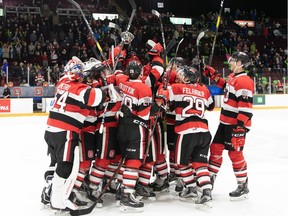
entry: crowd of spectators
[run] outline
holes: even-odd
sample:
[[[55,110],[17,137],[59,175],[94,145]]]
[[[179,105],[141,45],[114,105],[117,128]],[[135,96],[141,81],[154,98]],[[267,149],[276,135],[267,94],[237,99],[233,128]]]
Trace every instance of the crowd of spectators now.
[[[81,16],[65,17],[52,12],[50,16],[23,14],[19,13],[0,18],[0,62],[2,70],[2,81],[0,85],[4,85],[7,65],[9,66],[9,80],[13,80],[15,86],[28,82],[31,86],[40,85],[48,81],[52,85],[56,83],[67,61],[73,56],[78,56],[81,60],[85,61],[94,56],[95,46],[87,27]],[[250,55],[253,61],[255,75],[261,77],[265,69],[270,68],[281,76],[287,76],[287,38],[285,44],[276,42],[284,38],[283,32],[287,32],[287,19],[282,22],[266,16],[264,12],[259,13],[255,10],[245,11],[236,10],[235,12],[227,12],[223,14],[215,48],[215,58],[219,58],[221,64],[226,61],[226,56],[237,50],[244,51]],[[200,55],[209,57],[212,45],[217,13],[209,12],[198,17],[192,17],[192,25],[174,25],[168,20],[172,13],[162,14],[166,44],[173,38],[177,39],[186,38],[180,47],[178,55],[186,58],[188,62],[197,61],[195,42],[198,32],[209,29],[200,44]],[[162,42],[160,26],[158,18],[138,8],[133,24],[130,30],[135,36],[131,47],[145,64],[146,51],[145,44],[148,39]],[[111,46],[120,43],[119,32],[108,25],[110,21],[118,25],[124,31],[128,22],[119,19],[109,20],[94,20],[90,17],[90,24],[95,34],[94,35],[100,43],[105,55],[108,56]],[[255,21],[255,27],[251,28],[246,26],[240,27],[233,22],[234,19],[247,19]],[[37,78],[41,76],[43,81],[37,83]],[[214,65],[219,69],[225,65]],[[260,39],[263,43],[259,44]]]

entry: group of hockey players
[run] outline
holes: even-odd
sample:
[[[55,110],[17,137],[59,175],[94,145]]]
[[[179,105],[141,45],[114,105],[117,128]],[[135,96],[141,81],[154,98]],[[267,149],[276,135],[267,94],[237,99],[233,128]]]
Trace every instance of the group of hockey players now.
[[[105,205],[104,193],[109,192],[115,194],[116,203],[122,211],[130,211],[139,212],[143,210],[145,200],[156,200],[157,194],[168,190],[172,181],[177,180],[176,189],[181,200],[192,202],[199,206],[212,206],[212,191],[214,182],[222,163],[222,153],[224,149],[228,150],[238,184],[237,189],[229,194],[232,200],[248,198],[248,189],[247,166],[242,152],[245,142],[245,137],[251,124],[252,109],[253,82],[244,70],[250,61],[246,53],[236,52],[228,59],[232,72],[226,81],[211,66],[202,66],[203,74],[216,82],[224,91],[224,99],[219,126],[213,141],[204,112],[214,110],[214,100],[208,89],[201,81],[201,72],[196,69],[199,65],[187,66],[183,58],[175,56],[167,66],[162,56],[164,46],[149,39],[146,44],[150,61],[144,66],[134,53],[130,51],[131,41],[124,41],[110,52],[109,59],[101,61],[91,57],[86,63],[74,56],[65,67],[65,72],[57,84],[54,103],[50,110],[44,138],[48,146],[48,154],[51,159],[50,167],[45,173],[45,186],[42,191],[41,202],[54,210],[68,212],[72,215],[88,214],[97,206]],[[153,173],[157,177],[151,182]]]

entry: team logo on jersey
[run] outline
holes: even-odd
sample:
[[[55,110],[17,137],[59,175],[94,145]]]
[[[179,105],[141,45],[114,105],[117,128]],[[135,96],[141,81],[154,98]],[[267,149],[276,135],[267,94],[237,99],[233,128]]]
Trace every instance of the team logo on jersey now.
[[[88,158],[93,158],[94,156],[94,151],[93,150],[89,150],[87,156],[88,154]]]
[[[109,152],[109,156],[110,158],[114,158],[115,154],[115,151],[114,150],[110,150]]]

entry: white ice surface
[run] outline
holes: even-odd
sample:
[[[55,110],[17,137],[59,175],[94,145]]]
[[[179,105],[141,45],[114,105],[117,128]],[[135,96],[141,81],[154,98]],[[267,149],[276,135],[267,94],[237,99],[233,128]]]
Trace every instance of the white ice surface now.
[[[181,215],[206,216],[210,215],[217,216],[281,216],[288,215],[288,113],[288,109],[284,110],[254,110],[252,130],[247,134],[247,141],[244,152],[248,166],[250,197],[247,201],[230,202],[228,193],[236,188],[236,181],[232,169],[231,162],[227,156],[227,152],[224,152],[224,161],[221,169],[218,175],[213,192],[213,208],[208,210],[197,210],[193,204],[179,201],[177,197],[172,192],[159,196],[157,201],[144,204],[144,212],[140,213],[128,213],[128,215],[151,216],[151,215],[176,216]],[[40,196],[44,183],[43,175],[49,163],[49,159],[46,155],[46,144],[43,139],[47,116],[34,116],[32,117],[0,117],[0,132],[1,148],[0,153],[1,175],[0,179],[1,215],[30,216],[34,216],[50,215],[49,210],[41,210]],[[114,216],[120,214],[119,208],[115,206],[114,197],[106,197],[104,200],[104,205],[102,209],[95,208],[90,215],[97,215]],[[215,111],[207,114],[212,135],[214,136],[219,120],[220,111]]]

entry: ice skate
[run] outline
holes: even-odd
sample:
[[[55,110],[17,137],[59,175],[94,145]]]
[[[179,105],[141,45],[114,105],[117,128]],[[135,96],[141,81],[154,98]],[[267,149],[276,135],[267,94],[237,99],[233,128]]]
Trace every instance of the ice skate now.
[[[42,191],[41,196],[41,201],[42,205],[41,209],[45,209],[50,208],[50,199],[52,186],[52,182],[53,176],[51,175],[52,176],[47,176],[46,179],[46,183]]]
[[[141,200],[145,200],[154,201],[156,200],[156,195],[152,190],[152,189],[147,186],[142,185],[138,183],[137,185],[136,183],[136,193],[137,199]]]
[[[135,194],[136,193],[123,193],[121,197],[120,204],[120,211],[125,212],[142,212],[144,208],[144,204],[143,202],[136,199]]]
[[[197,204],[196,208],[200,209],[207,208],[212,208],[212,202],[211,189],[204,189],[202,195],[200,199],[195,201],[196,205]]]
[[[159,178],[160,179],[156,179],[155,183],[153,185],[153,191],[156,192],[167,192],[167,194],[170,190],[169,191],[170,184],[169,186],[168,178],[163,179]]]
[[[103,201],[102,199],[98,199],[98,197],[99,197],[101,193],[101,189],[100,189],[99,185],[90,184],[89,186],[90,188],[89,194],[88,195],[89,199],[93,201],[94,202],[96,202],[96,207],[98,208],[102,208],[103,206]]]
[[[176,182],[177,180],[176,174],[174,173],[169,173],[168,178],[169,183],[171,183],[171,184]]]
[[[213,190],[215,181],[216,179],[216,174],[214,174],[210,176],[210,181],[212,186],[212,190]]]
[[[184,188],[184,183],[182,179],[183,178],[178,178],[175,188],[175,191],[178,192],[182,192]]]
[[[243,183],[238,183],[238,185],[237,189],[229,193],[230,199],[232,201],[238,201],[248,199],[249,197],[248,181],[248,177],[247,180]]]
[[[194,202],[196,201],[198,196],[197,192],[197,188],[195,187],[186,187],[188,188],[184,188],[182,192],[179,193],[179,197],[181,201],[196,203]]]

